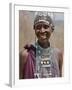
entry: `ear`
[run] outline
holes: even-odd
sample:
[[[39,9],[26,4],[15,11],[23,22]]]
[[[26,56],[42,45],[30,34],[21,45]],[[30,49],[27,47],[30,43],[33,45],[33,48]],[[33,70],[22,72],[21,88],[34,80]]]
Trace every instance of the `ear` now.
[[[52,24],[51,24],[50,25],[53,33],[54,29],[54,25]]]
[[[50,28],[52,33],[54,30],[51,26]]]
[[[52,31],[54,31],[54,26],[52,26]]]

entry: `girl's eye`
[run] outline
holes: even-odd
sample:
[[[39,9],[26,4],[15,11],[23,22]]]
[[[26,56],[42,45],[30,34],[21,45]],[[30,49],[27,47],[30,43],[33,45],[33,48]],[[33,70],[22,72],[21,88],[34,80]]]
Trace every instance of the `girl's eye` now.
[[[35,25],[35,30],[40,30],[42,27],[42,25],[40,24],[36,26]]]
[[[35,30],[41,30],[42,28],[47,29],[49,28],[49,25],[43,24],[39,24],[35,26]]]
[[[42,27],[42,25],[37,25],[36,29],[40,30]]]
[[[48,29],[49,27],[49,25],[43,25],[44,30],[45,29]]]

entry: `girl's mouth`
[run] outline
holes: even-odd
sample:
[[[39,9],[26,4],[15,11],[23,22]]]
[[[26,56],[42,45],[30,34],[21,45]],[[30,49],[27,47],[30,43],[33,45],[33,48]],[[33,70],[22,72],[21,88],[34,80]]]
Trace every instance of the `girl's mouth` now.
[[[39,33],[39,37],[42,39],[46,39],[49,38],[50,34],[47,32],[43,33]]]
[[[39,37],[43,38],[41,39],[46,39],[47,38],[46,33],[42,33],[44,34],[39,34]]]

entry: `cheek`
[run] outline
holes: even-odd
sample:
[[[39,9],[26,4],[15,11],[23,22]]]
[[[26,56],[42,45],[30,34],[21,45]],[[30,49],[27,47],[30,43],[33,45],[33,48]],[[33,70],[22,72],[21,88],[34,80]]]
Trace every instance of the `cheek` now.
[[[51,34],[52,33],[47,32],[46,34],[47,38],[50,38]]]
[[[52,32],[52,30],[50,29],[46,31],[47,37],[50,37]]]
[[[39,30],[35,31],[35,33],[38,38],[39,34]]]

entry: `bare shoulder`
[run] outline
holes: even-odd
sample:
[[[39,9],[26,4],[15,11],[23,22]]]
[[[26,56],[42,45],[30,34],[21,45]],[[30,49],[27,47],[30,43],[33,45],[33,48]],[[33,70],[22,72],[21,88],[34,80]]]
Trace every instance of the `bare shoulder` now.
[[[59,54],[57,55],[59,56],[63,56],[63,50],[62,49],[54,48],[55,53]]]
[[[59,59],[57,59],[59,63],[61,62],[62,64],[63,60],[63,50],[62,49],[54,48],[54,52],[55,56]]]

